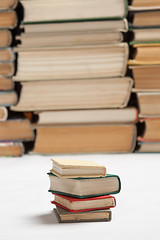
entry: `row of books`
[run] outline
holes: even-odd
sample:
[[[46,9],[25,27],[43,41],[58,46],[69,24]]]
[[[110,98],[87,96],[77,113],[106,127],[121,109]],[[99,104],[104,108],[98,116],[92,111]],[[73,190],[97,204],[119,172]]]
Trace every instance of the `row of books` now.
[[[98,164],[95,162],[83,160],[72,160],[56,159],[52,159],[52,168],[48,174],[50,182],[50,187],[49,191],[54,195],[54,199],[50,202],[55,205],[54,211],[56,214],[59,222],[73,222],[96,221],[111,221],[111,212],[110,208],[116,207],[116,198],[108,194],[115,194],[120,192],[121,185],[120,178],[116,175],[106,173],[106,167]]]
[[[160,34],[159,36],[160,28],[160,1],[140,1],[134,0],[131,5],[129,9],[129,13],[132,20],[130,24],[130,28],[132,35],[132,39],[130,39],[130,44],[132,48],[132,59],[129,60],[129,67],[132,71],[134,82],[134,88],[133,90],[136,94],[138,99],[139,113],[139,121],[138,125],[141,126],[138,138],[138,143],[139,151],[144,152],[160,152],[160,86]]]
[[[33,140],[34,136],[33,132],[30,127],[30,123],[21,113],[9,111],[11,106],[17,104],[18,100],[18,94],[15,88],[15,84],[13,80],[14,75],[16,70],[16,55],[13,49],[15,43],[14,34],[15,29],[18,24],[18,16],[16,12],[16,9],[18,5],[18,0],[7,0],[3,1],[0,1],[0,156],[19,156],[23,155],[24,151],[23,142],[25,141],[29,141]]]
[[[0,155],[22,155],[25,147],[25,151],[43,154],[66,153],[101,152],[133,152],[137,147],[137,138],[143,137],[148,130],[146,119],[138,121],[138,109],[140,118],[143,114],[142,111],[143,93],[139,90],[137,74],[145,67],[143,72],[149,77],[148,71],[152,69],[157,77],[154,82],[158,84],[158,65],[144,66],[135,64],[139,52],[140,56],[144,54],[143,46],[137,48],[133,42],[137,41],[135,37],[140,35],[134,32],[134,38],[129,43],[135,47],[137,52],[134,57],[127,41],[128,37],[135,30],[128,32],[128,22],[126,18],[128,13],[128,2],[124,0],[113,0],[112,2],[103,0],[97,2],[80,0],[67,2],[61,1],[24,0],[18,1],[2,1],[0,16],[4,21],[0,22],[2,31],[9,31],[6,26],[17,27],[9,33],[12,38],[11,47],[4,47],[1,51],[3,57],[7,57],[4,62],[0,58],[0,89],[4,90],[0,94],[0,116],[1,120],[0,125],[4,130],[0,136]],[[133,13],[134,9],[141,4],[143,5],[143,1],[133,1],[129,9],[129,14]],[[9,152],[11,145],[19,147],[19,152]],[[134,18],[132,26],[140,22],[142,18]],[[2,84],[9,84],[13,86],[6,91]],[[155,57],[159,47],[150,49],[149,54],[155,49]],[[4,64],[11,67],[12,71],[5,68]],[[134,97],[138,96],[138,107]],[[149,101],[150,93],[145,98]],[[153,99],[159,95],[154,93]],[[14,18],[6,14],[12,14]],[[144,81],[144,85],[148,86]]]

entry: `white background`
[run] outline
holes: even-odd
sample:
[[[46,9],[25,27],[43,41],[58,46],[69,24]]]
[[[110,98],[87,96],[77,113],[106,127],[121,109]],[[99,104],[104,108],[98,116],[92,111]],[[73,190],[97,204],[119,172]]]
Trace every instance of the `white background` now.
[[[40,240],[59,239],[74,239],[78,240],[82,239],[103,240],[140,239],[149,240],[160,239],[160,154],[92,154],[90,155],[69,155],[47,156],[29,155],[19,158],[0,158],[0,240],[21,240],[36,239]],[[53,198],[51,193],[48,192],[49,184],[49,180],[47,173],[51,167],[50,157],[58,158],[73,159],[90,159],[106,166],[108,172],[119,175],[122,185],[121,193],[115,195],[117,202],[117,206],[112,209],[112,222],[81,223],[58,223],[55,215],[52,210],[54,206],[50,202]]]

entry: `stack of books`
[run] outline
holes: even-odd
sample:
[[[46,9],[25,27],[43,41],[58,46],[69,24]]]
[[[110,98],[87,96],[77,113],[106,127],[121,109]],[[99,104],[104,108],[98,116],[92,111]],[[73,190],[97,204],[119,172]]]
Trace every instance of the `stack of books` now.
[[[52,168],[48,174],[50,181],[50,187],[49,191],[54,195],[54,200],[50,202],[56,205],[55,212],[60,223],[61,222],[72,222],[95,221],[111,221],[111,212],[110,208],[116,207],[116,198],[108,194],[112,194],[119,193],[121,187],[120,178],[116,175],[106,174],[106,168],[103,166],[91,161],[80,160],[76,160],[52,159]]]
[[[133,152],[135,147],[136,139],[136,133],[137,109],[134,107],[128,107],[133,83],[132,78],[126,76],[127,64],[129,52],[128,43],[123,41],[123,33],[128,32],[128,23],[126,19],[128,4],[126,0],[114,0],[110,1],[102,0],[98,1],[74,0],[68,2],[51,0],[44,1],[40,0],[21,0],[20,2],[23,14],[23,21],[20,26],[22,34],[16,37],[20,44],[14,49],[17,54],[17,70],[13,80],[21,85],[20,97],[18,103],[11,107],[12,111],[31,113],[34,117],[30,119],[36,120],[32,125],[36,132],[36,137],[34,146],[32,152],[41,154],[64,153],[103,152]]]
[[[132,71],[133,76],[134,80],[134,91],[136,92],[138,101],[139,109],[139,117],[140,119],[138,125],[139,129],[138,134],[138,151],[143,152],[160,152],[160,1],[153,1],[149,0],[145,1],[141,0],[134,0],[129,8],[132,21],[130,26],[132,31],[132,38],[130,43],[133,48],[133,52],[132,57],[129,61],[129,67]]]
[[[18,98],[17,93],[14,89],[14,83],[12,80],[15,70],[15,55],[13,49],[13,45],[14,39],[12,31],[17,25],[18,21],[17,15],[15,9],[17,5],[18,1],[16,0],[6,0],[4,1],[0,1],[0,156],[21,156],[24,152],[22,141],[33,140],[33,132],[30,127],[30,124],[28,120],[22,120],[17,113],[11,114],[9,108],[13,105],[17,104]]]

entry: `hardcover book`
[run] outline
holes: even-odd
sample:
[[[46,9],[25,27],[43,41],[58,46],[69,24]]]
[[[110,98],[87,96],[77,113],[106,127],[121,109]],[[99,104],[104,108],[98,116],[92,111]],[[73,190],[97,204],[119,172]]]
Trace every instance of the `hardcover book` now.
[[[135,147],[136,139],[137,136],[136,127],[134,124],[84,124],[78,125],[65,125],[61,126],[55,125],[50,125],[46,126],[36,127],[36,135],[35,144],[33,149],[33,153],[45,154],[66,153],[94,153],[99,152],[104,153],[108,152],[109,153],[116,153],[133,152]]]
[[[51,0],[42,1],[44,0],[30,0],[24,1],[26,0],[22,0],[20,1],[24,9],[24,17],[23,21],[26,22],[31,22],[54,21],[64,21],[94,19],[114,19],[112,18],[118,19],[123,18],[127,15],[127,11],[128,7],[127,1],[123,0],[114,0],[110,1],[102,0],[97,1],[81,0],[75,0],[77,1],[72,0],[68,2],[61,0],[57,1],[55,0],[49,1]]]
[[[86,177],[95,177],[106,176],[106,167],[99,164],[93,161],[82,160],[78,160],[60,159],[51,159],[52,163],[52,170],[51,168],[50,172],[60,177],[65,178],[69,178]]]
[[[57,217],[59,222],[61,223],[70,222],[92,222],[111,221],[111,210],[109,209],[101,210],[97,210],[93,211],[85,212],[72,213],[62,208],[58,207],[54,210],[54,211]]]
[[[66,210],[74,213],[79,212],[91,211],[95,210],[106,209],[111,208],[116,206],[116,201],[115,197],[109,195],[99,196],[101,197],[87,198],[80,199],[78,198],[74,198],[67,196],[54,194],[55,197],[53,202],[52,200],[51,203],[62,208],[66,209]]]
[[[115,194],[120,192],[121,186],[120,178],[116,175],[108,174],[104,177],[84,178],[61,178],[51,173],[48,173],[48,174],[50,181],[50,187],[49,192],[55,193],[56,194],[65,195],[77,198],[85,198],[92,197]]]

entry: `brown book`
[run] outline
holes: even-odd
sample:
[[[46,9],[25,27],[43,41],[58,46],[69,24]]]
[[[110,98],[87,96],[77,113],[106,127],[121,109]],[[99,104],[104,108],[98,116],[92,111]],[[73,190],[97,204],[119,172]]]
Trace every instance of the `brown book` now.
[[[18,0],[1,0],[0,3],[0,10],[4,10],[13,9],[17,6]]]
[[[16,27],[17,23],[17,16],[15,11],[11,11],[11,10],[9,11],[4,11],[0,12],[0,28],[7,28],[12,29]]]
[[[18,104],[11,109],[17,111],[28,111],[51,110],[74,109],[84,109],[107,108],[121,108],[125,107],[128,103],[133,83],[132,79],[128,77],[122,78],[116,78],[94,79],[68,80],[47,81],[23,82],[22,87],[20,98]]]
[[[0,75],[3,76],[12,76],[14,74],[15,68],[15,63],[13,62],[0,62]],[[2,77],[1,78],[2,80]]]
[[[0,48],[5,48],[10,46],[12,41],[12,36],[11,32],[7,29],[3,30],[0,30]]]
[[[106,222],[111,221],[111,211],[110,209],[100,210],[96,210],[92,211],[84,212],[73,213],[66,210],[62,208],[58,207],[57,206],[55,210],[54,208],[55,215],[56,213],[57,218],[60,223],[71,222],[99,222],[103,221]]]
[[[131,6],[132,5],[134,7],[155,7],[160,6],[160,0],[151,0],[153,1],[149,0],[132,0]]]
[[[137,95],[138,99],[139,109],[140,109],[139,116],[143,118],[144,117],[159,117],[160,115],[160,92],[138,92]]]
[[[129,124],[114,124],[96,124],[86,125],[76,125],[57,126],[55,125],[43,127],[36,127],[36,136],[35,143],[33,151],[35,153],[45,154],[66,153],[80,153],[103,152],[115,153],[120,152],[131,152],[134,150],[136,139],[136,129],[135,125]]]
[[[150,27],[155,26],[159,26],[160,24],[159,25],[160,19],[160,10],[156,10],[158,11],[142,11],[142,12],[140,11],[134,12],[133,24],[134,26],[143,27],[149,26]]]
[[[13,51],[12,48],[3,48],[5,49],[0,49],[0,62],[5,62],[14,61],[15,60],[15,56]]]
[[[144,153],[143,152],[147,153],[158,152],[156,153],[160,152],[160,142],[138,142],[138,150],[136,151],[140,152]]]
[[[74,79],[91,78],[120,77],[124,76],[126,72],[128,57],[128,43],[118,43],[120,44],[93,45],[58,48],[45,48],[26,51],[19,49],[18,56],[18,60],[17,73],[13,80],[19,81],[40,80],[51,80]]]
[[[34,139],[34,134],[29,121],[27,120],[18,119],[16,120],[10,120],[2,122],[0,122],[0,141],[15,141],[13,140],[20,141],[29,141]]]
[[[134,80],[134,86],[137,92],[138,91],[155,91],[160,90],[160,65],[141,65],[137,66],[131,66],[129,67],[132,71],[133,76]]]
[[[13,90],[14,86],[14,83],[10,77],[0,77],[0,91],[4,91]]]
[[[8,109],[6,107],[2,106],[0,106],[0,121],[3,121],[7,120],[8,114]]]
[[[160,46],[159,42],[158,44],[154,43],[156,44],[141,44],[134,45],[135,49],[135,54],[133,59],[129,60],[129,62],[127,62],[131,65],[156,65],[160,64]]]
[[[23,143],[21,142],[0,142],[0,156],[12,156],[19,157],[23,155],[24,154],[24,150]]]
[[[15,105],[17,103],[18,99],[17,93],[14,91],[0,91],[0,106],[8,106]]]
[[[37,112],[35,113],[38,117],[38,121],[37,124],[41,125],[52,124],[78,124],[99,123],[136,123],[138,120],[138,110],[134,107],[126,107],[128,108],[118,109],[99,109],[73,110],[68,110],[48,111]]]
[[[143,118],[145,119],[141,119],[140,121],[145,123],[145,128],[143,133],[142,136],[138,136],[138,140],[141,141],[146,142],[144,141],[149,142],[160,142],[160,118]]]

